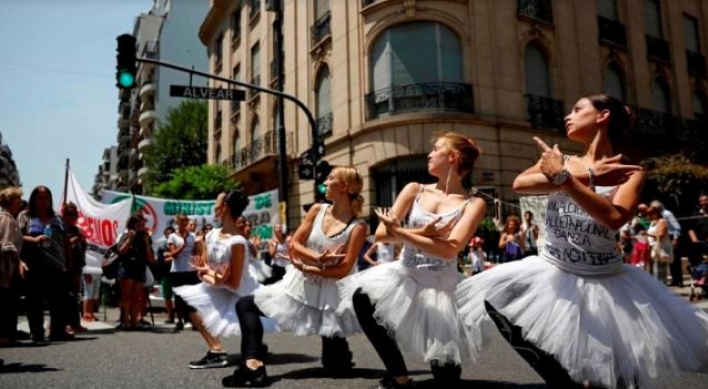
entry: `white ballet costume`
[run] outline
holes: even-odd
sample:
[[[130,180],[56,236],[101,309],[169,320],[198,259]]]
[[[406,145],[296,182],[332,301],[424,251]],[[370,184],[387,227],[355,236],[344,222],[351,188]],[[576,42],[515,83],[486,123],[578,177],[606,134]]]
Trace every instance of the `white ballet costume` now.
[[[405,242],[399,255],[399,260],[375,266],[341,280],[338,284],[342,301],[337,311],[340,314],[354,314],[352,299],[354,292],[360,288],[369,298],[375,309],[374,315],[377,322],[387,328],[398,345],[403,350],[421,355],[426,362],[435,361],[459,364],[466,358],[463,338],[464,332],[458,318],[455,296],[456,285],[464,278],[456,271],[457,262],[455,258],[436,258]],[[441,217],[438,225],[443,225],[452,219],[460,217],[467,203],[448,213],[436,214],[424,210],[419,203],[420,193],[415,200],[410,211],[408,225],[413,228],[422,227],[437,217]]]
[[[248,270],[251,275],[260,283],[264,282],[264,281],[272,276],[272,268],[266,264],[263,260],[260,260],[251,254],[250,247],[247,247],[248,264]]]
[[[215,286],[204,282],[194,285],[186,285],[175,288],[174,292],[184,299],[187,304],[196,309],[201,318],[206,329],[214,336],[240,336],[241,332],[238,318],[235,309],[236,302],[241,298],[252,294],[260,285],[249,270],[249,253],[246,239],[240,235],[233,235],[226,237],[221,237],[221,227],[209,232],[205,237],[209,265],[216,268],[230,263],[232,246],[236,244],[243,244],[246,255],[243,265],[240,282],[238,288],[234,290],[226,286]],[[262,318],[265,332],[273,332],[278,331],[277,325],[274,321]]]
[[[623,264],[622,256],[616,245],[617,232],[595,221],[565,191],[550,193],[545,223],[547,239],[539,255],[500,265],[464,280],[457,287],[459,314],[465,328],[470,355],[474,360],[487,341],[488,331],[496,329],[485,309],[485,300],[517,327],[521,327],[524,338],[556,359],[576,382],[612,388],[622,384],[628,388],[653,388],[656,377],[682,370],[696,370],[708,364],[708,315],[671,293],[666,287],[640,268]],[[597,192],[610,200],[616,193],[616,187],[598,187]]]
[[[281,329],[292,331],[295,336],[303,336],[316,335],[329,338],[336,337],[345,337],[361,331],[355,315],[349,314],[338,316],[335,311],[339,304],[339,297],[336,283],[337,279],[323,277],[303,272],[293,266],[288,266],[283,279],[274,284],[261,287],[254,294],[254,301],[257,306],[266,316],[275,320]],[[357,219],[350,222],[344,230],[330,237],[326,236],[322,229],[323,220],[329,205],[323,204],[315,219],[305,246],[318,253],[334,249],[347,242],[354,227],[362,222]],[[356,272],[356,266],[352,266],[349,274]],[[336,265],[332,260],[324,266]]]

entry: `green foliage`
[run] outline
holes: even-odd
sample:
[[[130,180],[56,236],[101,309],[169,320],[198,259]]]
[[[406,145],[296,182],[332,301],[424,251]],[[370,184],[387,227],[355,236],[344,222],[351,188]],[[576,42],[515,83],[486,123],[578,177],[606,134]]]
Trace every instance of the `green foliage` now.
[[[484,239],[483,249],[489,253],[498,251],[498,244],[500,237],[500,233],[497,228],[492,217],[485,217],[478,226],[476,231],[475,236],[479,236]]]
[[[154,187],[169,180],[176,169],[191,166],[198,166],[207,162],[207,145],[208,117],[207,104],[204,102],[187,100],[176,108],[169,111],[165,123],[161,123],[153,137],[153,144],[145,152],[145,160],[149,171],[146,179],[148,188]]]
[[[696,164],[682,154],[657,157],[646,160],[642,164],[646,170],[646,181],[642,195],[642,199],[647,202],[656,199],[660,200],[666,207],[678,215],[689,215],[694,211],[700,194],[708,192],[708,167]]]
[[[172,177],[169,181],[159,184],[152,190],[152,195],[157,197],[190,200],[212,200],[220,193],[224,191],[235,190],[240,190],[240,183],[233,180],[230,176],[230,169],[223,165],[214,165],[205,164],[198,166],[193,166],[177,169],[173,172]]]

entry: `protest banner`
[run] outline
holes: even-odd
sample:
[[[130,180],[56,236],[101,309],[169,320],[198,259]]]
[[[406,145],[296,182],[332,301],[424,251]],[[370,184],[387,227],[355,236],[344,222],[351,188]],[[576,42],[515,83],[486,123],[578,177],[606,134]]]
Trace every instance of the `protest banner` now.
[[[141,212],[147,219],[146,225],[149,230],[159,234],[168,226],[174,226],[175,215],[182,213],[195,222],[198,230],[211,223],[214,227],[218,224],[214,219],[214,210],[215,200],[190,200],[168,199],[145,196],[107,190],[103,190],[102,195],[102,202],[109,204],[118,203],[127,200],[133,199],[133,212]],[[273,225],[280,222],[278,191],[274,190],[254,195],[249,197],[249,206],[242,214],[252,222],[254,226],[252,234],[260,237],[264,240],[272,237]]]
[[[92,273],[100,274],[101,261],[104,253],[113,245],[118,234],[123,231],[131,212],[131,202],[129,198],[110,204],[104,204],[95,200],[84,191],[71,170],[67,167],[67,177],[64,198],[61,204],[72,202],[77,206],[79,214],[77,225],[83,232],[88,244],[86,256],[86,265]]]

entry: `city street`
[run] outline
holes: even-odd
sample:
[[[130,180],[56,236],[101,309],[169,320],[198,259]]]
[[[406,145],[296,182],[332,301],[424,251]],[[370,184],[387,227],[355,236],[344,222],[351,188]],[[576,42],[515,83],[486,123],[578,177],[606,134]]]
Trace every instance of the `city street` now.
[[[37,346],[28,341],[12,348],[0,349],[0,358],[5,359],[5,366],[0,371],[0,388],[161,388],[221,388],[221,378],[231,373],[232,367],[219,369],[191,370],[187,367],[188,361],[200,358],[205,351],[205,346],[197,332],[190,330],[174,333],[171,326],[162,325],[165,319],[164,313],[156,313],[155,318],[156,327],[147,332],[118,332],[106,331],[107,326],[95,326],[105,331],[92,331],[78,336],[77,340]],[[353,378],[333,379],[325,377],[319,360],[320,340],[316,338],[295,338],[290,333],[266,334],[266,341],[271,351],[268,361],[268,373],[275,381],[272,388],[371,388],[384,373],[383,367],[370,344],[362,334],[348,339],[356,363]],[[464,388],[544,388],[543,380],[496,334],[490,347],[477,364],[463,367]],[[659,381],[658,388],[705,388],[708,381],[708,372],[683,374],[679,379]],[[411,375],[426,388],[435,388],[428,366],[414,355],[405,355]],[[233,363],[239,359],[240,338],[232,338],[224,341]],[[117,309],[109,309],[107,323],[114,324],[117,317]],[[701,308],[708,309],[708,304],[705,300],[698,303]],[[686,294],[688,287],[675,292]]]

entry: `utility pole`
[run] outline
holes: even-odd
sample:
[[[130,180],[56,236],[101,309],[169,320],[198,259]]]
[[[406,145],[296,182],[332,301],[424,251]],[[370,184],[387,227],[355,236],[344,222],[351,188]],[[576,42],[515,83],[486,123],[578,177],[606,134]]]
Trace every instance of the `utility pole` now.
[[[281,96],[277,98],[278,121],[277,125],[278,147],[279,195],[280,200],[286,203],[284,220],[280,224],[288,225],[289,215],[287,203],[289,195],[288,184],[288,177],[287,158],[286,143],[287,141],[284,118],[284,100]],[[275,52],[275,62],[277,77],[276,89],[282,93],[284,89],[283,42],[283,29],[282,25],[284,8],[283,0],[274,0],[275,12],[274,28]]]

